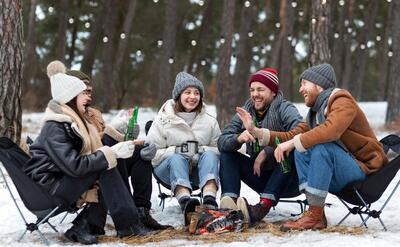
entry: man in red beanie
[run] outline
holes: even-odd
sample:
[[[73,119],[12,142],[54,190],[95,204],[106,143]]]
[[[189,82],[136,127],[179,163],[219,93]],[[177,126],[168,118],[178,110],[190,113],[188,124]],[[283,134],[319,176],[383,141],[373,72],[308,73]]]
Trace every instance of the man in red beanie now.
[[[273,155],[273,148],[266,146],[260,146],[261,140],[256,139],[247,131],[238,115],[235,115],[223,131],[218,141],[218,146],[220,153],[220,176],[222,193],[221,196],[221,208],[226,208],[241,209],[247,221],[252,224],[262,220],[269,211],[271,207],[275,206],[281,197],[293,197],[299,195],[298,186],[298,180],[293,161],[293,154],[289,155],[290,172],[282,172]],[[279,83],[277,71],[271,68],[264,68],[251,75],[248,81],[250,93],[250,97],[245,103],[243,107],[250,113],[256,126],[264,128],[268,128],[277,131],[288,131],[294,128],[301,122],[302,118],[295,106],[291,103],[285,100],[281,91],[279,91]],[[246,198],[240,197],[240,188],[241,180],[260,195],[260,200],[258,204],[254,205],[248,205]],[[245,142],[246,144],[246,155],[243,154],[238,151]]]

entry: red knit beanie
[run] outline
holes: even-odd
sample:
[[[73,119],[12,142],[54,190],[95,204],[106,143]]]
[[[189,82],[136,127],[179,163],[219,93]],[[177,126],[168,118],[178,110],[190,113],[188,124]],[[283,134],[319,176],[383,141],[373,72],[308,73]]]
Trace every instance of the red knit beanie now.
[[[278,75],[276,70],[271,68],[265,68],[263,69],[258,71],[250,76],[248,83],[248,84],[250,88],[251,83],[256,81],[261,83],[268,87],[272,92],[277,93],[279,89],[279,81],[277,75]]]

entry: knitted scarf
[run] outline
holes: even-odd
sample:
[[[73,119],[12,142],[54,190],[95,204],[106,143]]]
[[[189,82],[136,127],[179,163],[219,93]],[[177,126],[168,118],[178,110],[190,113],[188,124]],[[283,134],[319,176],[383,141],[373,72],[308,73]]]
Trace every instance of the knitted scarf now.
[[[325,109],[326,109],[329,97],[334,89],[335,88],[328,88],[319,94],[314,105],[310,108],[306,118],[308,126],[309,126],[311,130],[313,128],[320,124],[322,124],[325,120]]]

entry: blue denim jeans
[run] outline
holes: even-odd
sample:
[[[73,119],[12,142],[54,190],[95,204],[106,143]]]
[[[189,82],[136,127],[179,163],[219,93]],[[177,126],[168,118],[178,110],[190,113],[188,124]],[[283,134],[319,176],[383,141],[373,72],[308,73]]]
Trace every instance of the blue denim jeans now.
[[[343,189],[347,184],[355,181],[364,180],[366,176],[352,156],[351,156],[337,144],[333,142],[330,143],[318,144],[304,152],[295,151],[295,162],[299,178],[299,190],[302,191],[304,190],[314,195],[325,198],[329,192],[336,193]]]
[[[298,190],[298,178],[293,161],[293,152],[289,157],[289,162],[291,166],[291,172],[287,173],[282,173],[279,166],[273,156],[273,149],[271,149],[265,162],[260,176],[254,175],[253,168],[255,158],[250,158],[237,152],[221,152],[220,157],[220,171],[221,189],[222,193],[221,197],[228,196],[235,198],[240,197],[241,181],[260,194],[261,198],[267,198],[272,200],[276,204],[280,198],[286,198],[298,196],[300,194]]]
[[[174,154],[161,162],[154,170],[155,175],[165,183],[171,186],[171,191],[175,191],[176,186],[179,185],[187,188],[192,190],[192,185],[198,186],[199,188],[203,188],[206,183],[210,180],[215,180],[217,187],[219,183],[218,172],[218,156],[215,152],[211,151],[205,151],[200,157],[197,166],[193,169],[191,174],[189,174],[189,162],[183,155],[179,154]]]

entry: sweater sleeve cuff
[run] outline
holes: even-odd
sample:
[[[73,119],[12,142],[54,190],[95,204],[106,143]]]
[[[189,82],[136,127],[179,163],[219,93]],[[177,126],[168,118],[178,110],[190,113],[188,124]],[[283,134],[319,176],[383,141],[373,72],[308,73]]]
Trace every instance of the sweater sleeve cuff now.
[[[302,152],[303,152],[307,151],[302,144],[300,138],[301,134],[297,134],[299,135],[294,136],[293,141],[294,139],[294,145],[297,151]]]
[[[268,145],[270,141],[270,133],[269,129],[262,128],[263,134],[262,132],[262,137],[259,141],[261,146],[268,146]]]
[[[115,140],[119,142],[125,141],[124,140],[124,135],[117,131],[116,129],[109,125],[106,125],[106,127],[104,131],[105,135],[106,134]]]
[[[108,163],[108,169],[110,169],[114,168],[117,164],[117,159],[115,154],[111,149],[111,148],[107,146],[104,146],[100,148],[97,150],[102,151]]]

